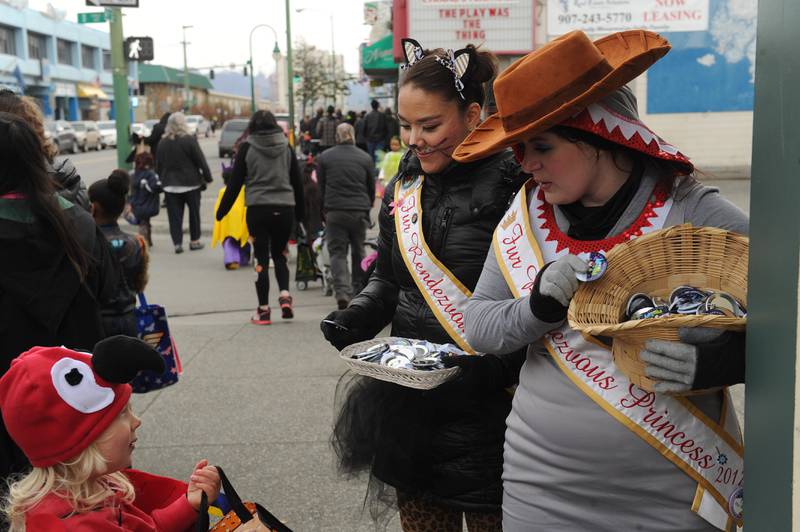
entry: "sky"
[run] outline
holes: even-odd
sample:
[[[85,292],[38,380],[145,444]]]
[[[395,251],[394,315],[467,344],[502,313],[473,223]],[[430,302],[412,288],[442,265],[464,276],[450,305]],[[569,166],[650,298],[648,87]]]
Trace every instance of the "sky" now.
[[[268,24],[276,30],[282,54],[286,54],[285,13],[285,0],[139,0],[139,8],[124,8],[123,29],[125,36],[149,36],[154,38],[155,63],[183,69],[182,26],[189,25],[194,27],[186,30],[188,65],[193,68],[246,63],[249,53],[248,39],[252,28],[259,24]],[[363,0],[335,0],[335,10],[329,9],[334,6],[334,0],[290,0],[292,12],[292,36],[294,43],[301,39],[319,48],[331,50],[331,12],[333,16],[335,52],[344,56],[345,67],[348,72],[357,73],[360,61],[358,47],[369,36],[369,26],[363,25]],[[267,28],[258,28],[253,34],[253,47],[255,70],[268,74],[274,71],[272,52],[275,41],[273,33]],[[49,2],[58,10],[66,11],[68,20],[77,22],[77,13],[100,10],[86,5],[86,0],[29,0],[29,7],[45,11]],[[108,24],[91,24],[96,29],[108,33]],[[304,7],[302,13],[294,11]]]

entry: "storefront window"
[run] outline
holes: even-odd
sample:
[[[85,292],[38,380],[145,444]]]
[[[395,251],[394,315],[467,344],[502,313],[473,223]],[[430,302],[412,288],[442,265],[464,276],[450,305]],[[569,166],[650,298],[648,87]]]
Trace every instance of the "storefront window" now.
[[[102,53],[103,66],[103,70],[107,71],[111,71],[112,70],[112,66],[111,53],[109,50],[103,50]]]
[[[74,65],[72,50],[74,43],[63,39],[57,39],[57,57],[58,63],[69,65]]]
[[[15,30],[14,28],[0,25],[0,54],[16,55]]]

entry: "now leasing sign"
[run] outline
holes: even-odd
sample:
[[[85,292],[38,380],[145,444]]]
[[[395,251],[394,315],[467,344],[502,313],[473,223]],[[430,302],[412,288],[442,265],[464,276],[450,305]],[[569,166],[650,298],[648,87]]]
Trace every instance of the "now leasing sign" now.
[[[709,26],[709,0],[547,0],[547,26],[549,35],[559,35],[575,30],[581,30],[591,34],[601,34],[632,29],[643,29],[660,32],[707,31]]]
[[[408,26],[408,36],[417,40],[426,48],[451,48],[455,50],[462,48],[468,44],[481,45],[497,54],[516,55],[527,53],[534,49],[534,0],[407,0]]]

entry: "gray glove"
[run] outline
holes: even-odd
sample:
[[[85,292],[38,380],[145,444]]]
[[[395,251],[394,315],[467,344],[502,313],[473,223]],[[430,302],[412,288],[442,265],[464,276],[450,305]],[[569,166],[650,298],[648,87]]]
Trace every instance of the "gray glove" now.
[[[574,255],[568,254],[551,263],[547,267],[542,273],[539,283],[539,292],[544,296],[549,296],[556,300],[564,307],[568,307],[570,302],[579,284],[576,273],[585,272],[588,268],[588,263]]]
[[[645,375],[657,381],[654,387],[655,391],[663,393],[683,393],[690,390],[710,388],[743,381],[744,367],[744,335],[731,333],[719,329],[703,328],[679,328],[680,342],[649,339],[640,353],[641,360],[646,363]]]

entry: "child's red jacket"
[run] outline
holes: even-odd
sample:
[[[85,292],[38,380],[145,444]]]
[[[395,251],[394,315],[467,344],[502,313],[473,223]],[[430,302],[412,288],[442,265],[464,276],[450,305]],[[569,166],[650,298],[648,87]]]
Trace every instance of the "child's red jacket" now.
[[[198,514],[191,506],[186,498],[187,484],[174,479],[162,477],[131,469],[124,472],[134,486],[136,494],[134,502],[130,504],[121,502],[111,507],[103,508],[90,512],[71,515],[72,510],[68,502],[54,494],[50,494],[26,514],[26,528],[28,532],[121,532],[188,532],[193,530]]]

